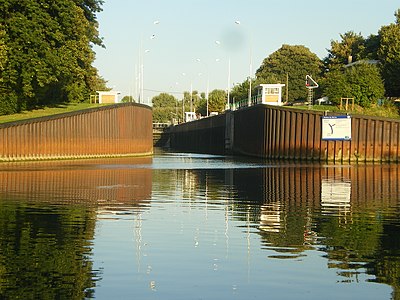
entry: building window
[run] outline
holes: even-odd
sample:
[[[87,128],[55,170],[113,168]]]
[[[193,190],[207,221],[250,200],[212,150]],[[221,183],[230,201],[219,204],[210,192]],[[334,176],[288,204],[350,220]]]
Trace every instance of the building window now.
[[[279,88],[266,88],[265,91],[266,95],[275,95],[279,94]]]

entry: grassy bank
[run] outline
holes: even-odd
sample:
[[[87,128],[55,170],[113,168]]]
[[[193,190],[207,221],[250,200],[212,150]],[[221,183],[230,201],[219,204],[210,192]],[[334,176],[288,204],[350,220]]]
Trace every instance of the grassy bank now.
[[[338,106],[330,105],[315,105],[310,109],[320,111],[326,111],[346,114],[347,113],[351,114],[364,115],[370,116],[383,117],[395,119],[400,119],[399,109],[394,105],[371,106],[370,108],[363,108],[359,106],[355,106],[354,110],[341,110]],[[300,106],[293,106],[298,109],[309,109],[309,105],[304,105]]]
[[[11,122],[28,119],[59,114],[64,113],[102,106],[108,105],[110,104],[82,103],[75,103],[73,104],[61,104],[54,106],[41,108],[30,111],[24,111],[20,113],[16,114],[0,116],[0,124],[3,123]],[[312,110],[336,112],[345,114],[346,113],[364,115],[383,117],[391,118],[396,119],[400,119],[399,111],[397,107],[393,105],[389,105],[377,106],[369,108],[363,108],[356,106],[354,110],[350,111],[340,110],[339,107],[332,105],[313,105]],[[291,108],[302,109],[309,109],[309,105],[304,105],[300,106],[290,106]]]
[[[31,111],[24,111],[20,113],[10,115],[6,115],[0,116],[0,124],[10,122],[28,119],[65,113],[70,112],[91,108],[107,105],[108,104],[84,103],[75,103],[73,104],[60,104],[55,106],[39,108]]]

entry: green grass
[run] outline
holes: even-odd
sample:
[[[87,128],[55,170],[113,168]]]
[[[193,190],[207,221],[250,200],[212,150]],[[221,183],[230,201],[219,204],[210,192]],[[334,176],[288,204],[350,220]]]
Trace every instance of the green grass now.
[[[30,111],[24,111],[20,113],[10,115],[6,115],[0,116],[0,124],[5,123],[41,117],[59,114],[81,110],[91,108],[95,108],[101,106],[110,105],[108,104],[75,103],[73,104],[61,104],[54,106],[41,108]],[[396,119],[400,119],[398,108],[393,105],[376,106],[367,109],[359,107],[356,107],[354,111],[350,111],[340,110],[339,107],[332,105],[313,105],[312,110],[336,112],[374,116],[392,118]],[[303,109],[309,109],[308,104],[303,106],[290,106],[290,108]]]
[[[341,109],[337,106],[333,105],[314,105],[310,110],[322,111],[326,111],[345,114],[345,113],[361,115],[366,115],[370,116],[383,117],[395,119],[400,119],[399,109],[393,105],[373,106],[369,108],[363,108],[359,106],[355,106],[355,110],[347,110]],[[288,106],[291,108],[302,109],[306,110],[309,109],[309,105],[303,105],[301,106]]]
[[[5,123],[35,118],[53,115],[59,114],[97,107],[106,105],[108,104],[86,103],[76,103],[72,104],[61,104],[49,107],[45,107],[36,109],[31,111],[24,111],[20,113],[10,115],[6,115],[0,116],[0,124]]]

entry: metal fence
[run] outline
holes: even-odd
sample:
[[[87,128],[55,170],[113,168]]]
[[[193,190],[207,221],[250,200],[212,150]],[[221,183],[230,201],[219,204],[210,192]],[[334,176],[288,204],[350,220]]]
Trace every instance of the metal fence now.
[[[152,109],[144,105],[131,103],[125,103],[89,109],[68,113],[22,121],[0,124],[0,161],[38,160],[105,157],[147,155],[152,154],[153,149],[152,142]]]

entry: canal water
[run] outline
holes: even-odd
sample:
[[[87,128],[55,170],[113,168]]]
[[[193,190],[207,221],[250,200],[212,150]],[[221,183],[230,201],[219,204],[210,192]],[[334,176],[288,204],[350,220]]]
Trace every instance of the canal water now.
[[[175,153],[160,153],[151,158],[137,158],[0,164],[0,299],[281,299],[400,299],[400,169],[398,165],[334,165],[279,162],[206,155]]]

